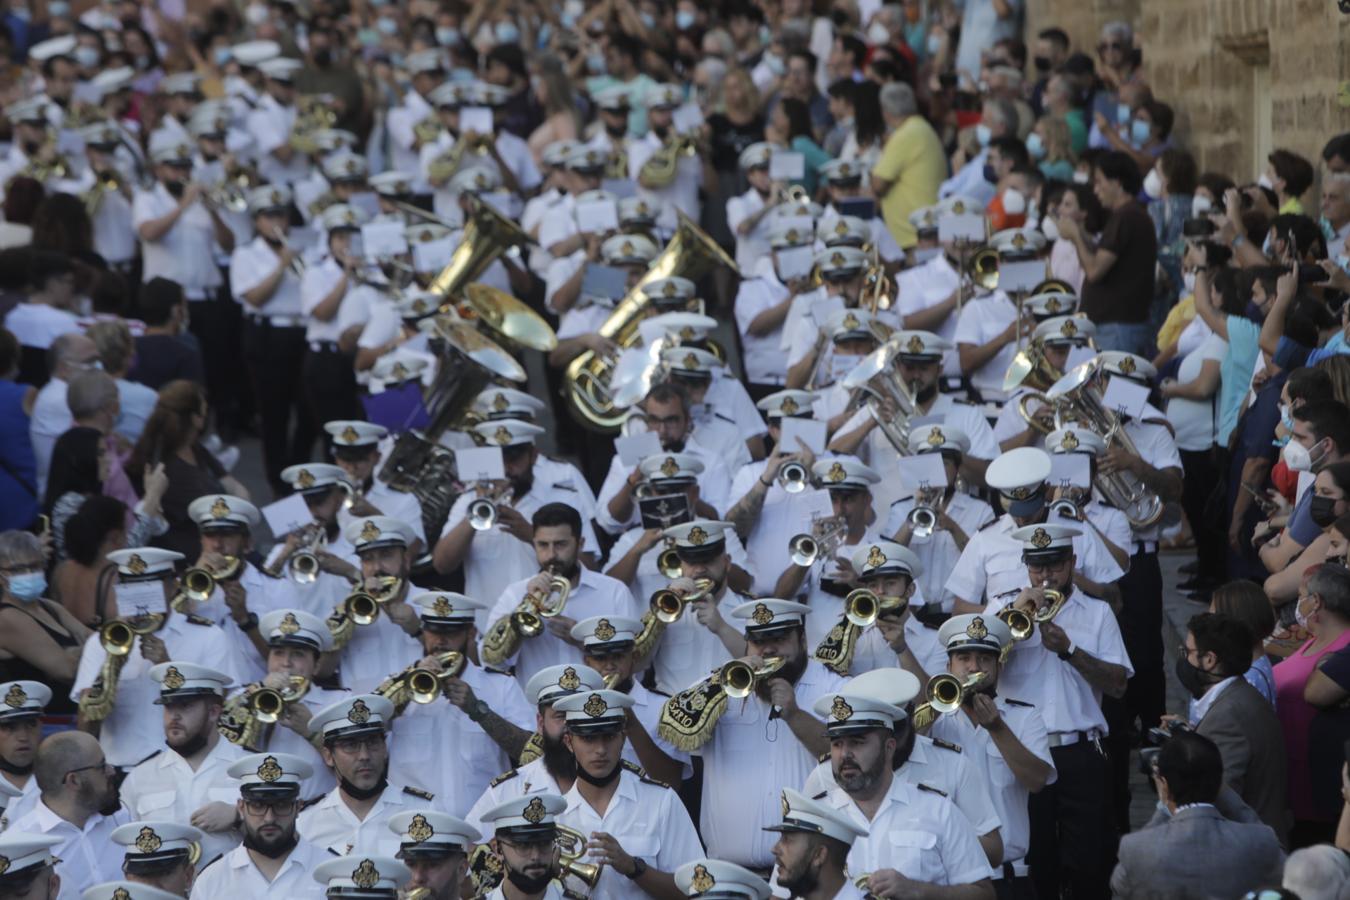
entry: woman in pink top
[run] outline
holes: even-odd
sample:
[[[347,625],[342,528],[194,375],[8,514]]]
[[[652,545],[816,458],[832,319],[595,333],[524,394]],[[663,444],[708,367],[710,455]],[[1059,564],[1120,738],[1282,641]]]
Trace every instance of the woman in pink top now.
[[[1311,569],[1312,574],[1304,578],[1297,601],[1297,617],[1313,637],[1273,669],[1277,696],[1276,711],[1281,723],[1288,759],[1289,799],[1295,821],[1290,837],[1291,849],[1334,839],[1335,820],[1319,816],[1313,801],[1308,753],[1309,728],[1317,710],[1303,699],[1305,683],[1324,655],[1350,645],[1350,571],[1338,564],[1325,564]]]

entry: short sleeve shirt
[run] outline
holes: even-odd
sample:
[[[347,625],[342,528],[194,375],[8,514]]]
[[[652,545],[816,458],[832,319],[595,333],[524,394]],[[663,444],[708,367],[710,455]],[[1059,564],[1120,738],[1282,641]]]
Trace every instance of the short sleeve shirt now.
[[[1099,281],[1084,283],[1082,291],[1082,308],[1097,325],[1110,322],[1139,323],[1146,321],[1154,292],[1154,281],[1157,256],[1157,240],[1152,220],[1143,206],[1133,201],[1111,213],[1098,246],[1117,255],[1115,262]]]

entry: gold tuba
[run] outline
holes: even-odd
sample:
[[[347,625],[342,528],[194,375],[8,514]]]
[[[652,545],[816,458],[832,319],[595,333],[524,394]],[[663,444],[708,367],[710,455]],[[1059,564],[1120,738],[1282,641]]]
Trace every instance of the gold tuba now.
[[[512,246],[524,246],[531,240],[516,224],[499,213],[489,204],[473,195],[468,195],[470,214],[464,226],[460,243],[450,260],[429,286],[429,291],[447,300],[456,300],[467,285],[477,280],[492,262]]]
[[[121,175],[114,168],[110,168],[97,175],[95,183],[83,196],[87,213],[92,218],[97,214],[105,195],[120,192],[124,183]]]
[[[697,138],[691,135],[675,135],[667,141],[646,160],[640,168],[637,180],[641,187],[653,190],[660,190],[670,186],[676,178],[680,158],[696,156],[698,145]]]
[[[913,728],[921,730],[929,726],[938,717],[955,711],[960,708],[986,676],[983,672],[976,672],[964,681],[953,675],[945,673],[933,676],[929,681],[926,689],[927,701],[915,708],[912,716]]]
[[[724,266],[739,274],[736,264],[698,225],[679,212],[679,225],[675,234],[638,282],[617,305],[598,329],[599,334],[614,341],[622,350],[640,344],[639,323],[652,313],[653,302],[642,289],[647,285],[662,278],[681,276],[695,281],[718,266]],[[579,424],[593,431],[605,434],[616,434],[627,417],[627,410],[615,404],[613,378],[615,362],[588,350],[576,357],[565,370],[562,390],[572,414]]]

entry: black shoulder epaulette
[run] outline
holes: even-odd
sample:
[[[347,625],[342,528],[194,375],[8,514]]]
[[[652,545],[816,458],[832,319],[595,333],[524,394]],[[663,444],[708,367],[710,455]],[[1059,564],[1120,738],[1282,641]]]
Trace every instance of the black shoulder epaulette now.
[[[916,785],[917,789],[933,793],[945,798],[948,796],[946,792],[942,790],[924,783],[917,783]]]
[[[733,425],[737,424],[734,419],[719,412],[713,412],[713,417],[719,419],[720,419]]]
[[[197,873],[198,877],[207,868],[219,861],[224,855],[223,853],[217,855],[202,867]]]
[[[338,857],[342,856],[342,854],[339,854],[335,849],[330,846],[326,848],[329,853],[333,856]]]
[[[819,756],[817,759],[818,763],[823,763],[831,759],[831,753],[827,751]]]
[[[202,626],[209,626],[215,624],[213,621],[205,617],[189,613],[184,617],[192,624]]]
[[[642,777],[646,777],[648,775],[642,767],[626,759],[621,760],[621,765],[627,770]]]
[[[403,786],[403,793],[429,802],[434,800],[434,794],[411,786]]]
[[[934,738],[930,738],[931,742],[937,747],[958,753],[962,753],[962,747],[954,743],[940,739]]]
[[[555,489],[559,489],[573,492],[577,492],[577,488],[569,481],[567,482],[556,482],[551,486]]]
[[[300,801],[298,812],[302,812],[318,803],[323,799],[323,795],[321,795],[316,797]]]
[[[828,791],[823,791],[818,794],[812,797],[813,800],[819,800],[824,798],[828,796]]]
[[[517,769],[513,768],[491,780],[488,785],[491,787],[495,787],[515,777],[519,774]]]
[[[672,786],[662,781],[658,780],[644,772],[643,772],[638,776],[641,782],[667,789],[672,789]]]
[[[998,516],[988,522],[984,525],[977,529],[977,532],[985,530],[994,525],[999,521]]]
[[[164,752],[164,747],[155,751],[133,765],[132,769],[156,757]]]
[[[1035,704],[1027,702],[1008,698],[1004,698],[1004,701],[1008,704],[1014,706],[1030,708],[1034,708]]]

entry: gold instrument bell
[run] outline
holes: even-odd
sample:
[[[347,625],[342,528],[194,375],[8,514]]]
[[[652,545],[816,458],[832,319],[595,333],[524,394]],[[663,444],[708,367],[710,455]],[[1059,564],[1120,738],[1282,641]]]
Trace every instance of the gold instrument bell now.
[[[463,294],[464,302],[460,307],[461,317],[466,311],[491,333],[505,338],[508,343],[535,350],[547,352],[556,348],[558,342],[555,332],[545,319],[526,304],[502,290],[480,283],[471,283],[465,287]]]
[[[972,283],[986,291],[992,292],[997,288],[999,279],[999,256],[998,251],[991,247],[982,247],[971,256],[966,265],[965,273]]]

